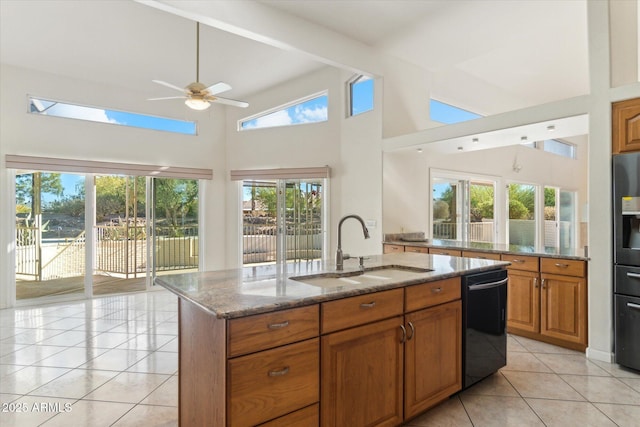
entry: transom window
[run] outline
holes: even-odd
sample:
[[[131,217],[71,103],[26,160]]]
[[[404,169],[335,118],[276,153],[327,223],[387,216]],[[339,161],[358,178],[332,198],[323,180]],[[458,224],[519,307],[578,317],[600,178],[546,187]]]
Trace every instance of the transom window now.
[[[29,97],[29,113],[48,116],[68,118],[117,125],[172,132],[189,135],[196,135],[196,122],[161,117],[102,108],[85,106],[40,98]]]
[[[483,117],[480,115],[434,99],[430,99],[430,119],[436,122],[447,124],[451,124],[463,122]]]
[[[312,123],[323,122],[328,120],[328,95],[326,91],[321,93],[312,95],[262,112],[252,116],[242,119],[238,123],[238,130],[243,131],[243,130],[256,129]]]

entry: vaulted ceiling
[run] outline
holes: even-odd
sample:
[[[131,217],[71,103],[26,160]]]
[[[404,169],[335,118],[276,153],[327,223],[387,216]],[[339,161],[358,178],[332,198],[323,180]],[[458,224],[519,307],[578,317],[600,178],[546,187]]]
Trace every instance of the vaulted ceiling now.
[[[270,13],[284,28],[308,28],[311,37],[319,29],[348,38],[374,52],[399,58],[424,69],[433,81],[433,96],[486,115],[577,96],[588,92],[586,0],[456,0],[315,0],[295,1],[273,0],[243,1],[210,1],[221,13],[226,11],[225,4],[240,3],[250,12],[257,8]],[[77,1],[67,0],[1,0],[0,5],[0,62],[159,96],[172,94],[150,82],[155,78],[183,86],[195,80],[195,14],[177,14],[158,9],[158,5],[170,4],[174,8],[203,2],[159,0],[122,1],[102,0]],[[225,81],[234,87],[225,96],[243,98],[332,63],[320,60],[300,49],[282,49],[273,38],[267,43],[258,32],[247,37],[209,25],[201,25],[200,80],[206,83]],[[338,53],[343,47],[337,44],[331,48]]]

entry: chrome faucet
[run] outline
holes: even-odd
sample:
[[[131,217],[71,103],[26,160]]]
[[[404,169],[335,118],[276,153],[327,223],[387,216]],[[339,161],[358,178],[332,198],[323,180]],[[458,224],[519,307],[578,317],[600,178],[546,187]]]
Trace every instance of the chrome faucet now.
[[[349,218],[353,218],[357,220],[361,223],[365,239],[368,239],[370,237],[368,229],[367,230],[364,220],[360,216],[356,215],[347,215],[342,218],[339,222],[338,227],[338,237],[336,259],[336,270],[343,270],[343,265],[344,257],[342,252],[341,243],[341,228],[344,221]],[[349,258],[348,254],[346,257]]]

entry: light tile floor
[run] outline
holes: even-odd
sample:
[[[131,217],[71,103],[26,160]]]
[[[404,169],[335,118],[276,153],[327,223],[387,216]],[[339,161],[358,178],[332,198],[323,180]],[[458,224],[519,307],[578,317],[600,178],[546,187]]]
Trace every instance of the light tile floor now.
[[[64,303],[0,310],[0,423],[1,427],[58,426],[177,426],[177,298],[164,290],[150,292],[98,298],[88,301]],[[497,373],[406,424],[413,427],[440,426],[640,426],[640,372],[625,370],[614,364],[587,360],[584,354],[516,336],[509,336],[508,365]]]

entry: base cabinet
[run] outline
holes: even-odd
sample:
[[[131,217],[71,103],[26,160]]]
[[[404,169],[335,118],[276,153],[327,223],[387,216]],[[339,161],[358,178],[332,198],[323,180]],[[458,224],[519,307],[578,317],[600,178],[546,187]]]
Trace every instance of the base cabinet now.
[[[405,380],[404,385],[405,419],[411,418],[442,401],[462,388],[462,323],[462,309],[461,300],[452,302],[405,315],[405,324],[408,336],[405,349]]]
[[[322,388],[321,399],[321,418],[323,427],[362,426],[397,426],[403,422],[403,403],[402,390],[404,346],[401,342],[401,332],[402,316],[322,336],[321,379]]]
[[[511,333],[547,342],[575,350],[584,351],[587,345],[587,291],[586,266],[585,261],[550,258],[522,257],[511,259],[503,256],[503,260],[511,261],[512,265],[508,269],[509,274],[507,312],[507,331]]]

